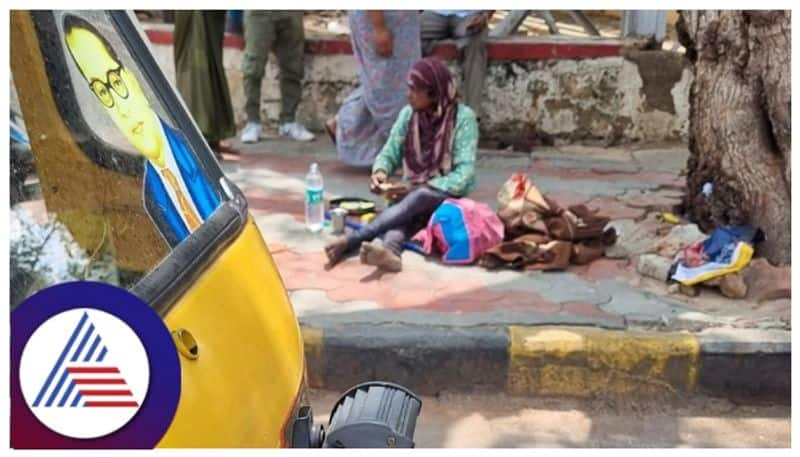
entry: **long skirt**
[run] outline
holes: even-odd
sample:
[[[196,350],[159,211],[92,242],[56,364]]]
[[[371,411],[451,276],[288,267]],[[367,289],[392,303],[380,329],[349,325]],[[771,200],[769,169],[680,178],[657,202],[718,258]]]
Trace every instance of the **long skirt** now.
[[[393,37],[393,55],[387,58],[375,53],[373,28],[366,11],[349,11],[349,20],[353,50],[358,66],[359,87],[345,99],[337,115],[337,126],[336,137],[338,158],[343,162],[353,166],[366,167],[370,166],[388,138],[392,126],[399,112],[407,102],[407,77],[414,63],[421,58],[419,13],[415,11],[384,11],[385,22]]]
[[[223,63],[223,43],[226,15],[225,11],[196,11],[181,10],[175,12],[174,43],[174,57],[176,72],[176,85],[197,124],[207,141],[218,141],[235,135],[235,123],[232,105]]]

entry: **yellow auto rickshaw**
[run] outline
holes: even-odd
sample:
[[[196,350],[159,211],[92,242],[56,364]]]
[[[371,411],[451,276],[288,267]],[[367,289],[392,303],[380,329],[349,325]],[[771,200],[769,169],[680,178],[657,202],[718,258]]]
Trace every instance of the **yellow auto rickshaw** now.
[[[159,447],[283,447],[412,445],[414,423],[422,403],[404,388],[386,383],[367,383],[348,391],[335,408],[327,438],[314,422],[306,396],[304,353],[300,329],[277,269],[250,214],[243,193],[226,177],[176,91],[157,64],[134,15],[127,11],[11,11],[12,111],[19,109],[29,141],[32,169],[12,173],[16,191],[12,204],[11,257],[12,307],[37,290],[56,283],[77,279],[103,281],[128,289],[152,306],[163,318],[179,350],[182,374],[181,398],[173,421]]]

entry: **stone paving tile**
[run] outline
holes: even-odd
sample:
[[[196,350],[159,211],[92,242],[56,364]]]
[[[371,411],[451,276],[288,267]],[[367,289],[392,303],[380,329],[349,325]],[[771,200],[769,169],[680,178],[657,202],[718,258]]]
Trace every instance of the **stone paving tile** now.
[[[583,317],[615,320],[618,319],[622,319],[622,317],[618,315],[609,313],[603,310],[597,305],[592,303],[577,301],[570,302],[561,303],[562,308],[561,313],[566,314],[570,314]]]
[[[653,184],[657,188],[661,188],[684,189],[686,184],[685,182],[685,178],[670,172],[644,171],[637,174],[636,179]]]
[[[614,245],[607,248],[605,253],[606,257],[613,258],[631,258],[652,251],[654,243],[659,238],[659,231],[664,224],[657,220],[656,215],[652,213],[643,220],[638,222],[632,219],[621,219],[613,220],[609,223],[609,227],[613,227],[617,234],[617,239]]]
[[[277,266],[286,286],[289,290],[310,289],[316,289],[331,290],[349,282],[350,278],[342,278],[325,270],[324,263],[324,255],[321,253],[307,253],[301,254],[291,251],[285,251],[272,256]]]
[[[550,192],[547,196],[555,201],[563,207],[567,207],[575,205],[586,204],[592,198],[589,196],[571,191],[558,191],[556,192]]]
[[[489,153],[478,156],[476,163],[478,168],[488,168],[496,170],[503,170],[511,172],[522,169],[527,169],[531,163],[531,157],[527,154],[494,154],[490,152]]]
[[[287,174],[302,173],[308,170],[309,165],[315,160],[309,157],[296,157],[291,160],[286,160],[286,158],[267,154],[261,155],[243,155],[239,165],[244,168],[259,169],[265,168],[275,172]]]
[[[322,253],[325,245],[325,238],[323,234],[315,234],[308,231],[303,223],[290,214],[261,214],[261,212],[253,212],[253,217],[265,240],[269,243],[280,243],[297,252],[311,252]]]
[[[369,281],[375,276],[375,267],[362,264],[357,257],[353,257],[341,262],[331,269],[326,271],[326,273],[340,280],[344,283],[354,284],[358,284]],[[323,255],[318,253],[313,257],[320,262],[325,262],[327,258]]]
[[[596,282],[603,279],[630,277],[638,277],[638,275],[628,259],[613,259],[601,258],[587,265],[575,266],[571,266],[569,270],[576,274],[581,278],[592,282]]]
[[[387,274],[382,276],[379,280],[380,286],[385,290],[393,291],[383,302],[385,306],[392,309],[418,307],[427,305],[433,301],[438,288],[444,287],[444,284],[438,283],[428,275],[421,272],[406,270],[396,274]]]
[[[496,271],[487,272],[487,285],[492,289],[500,291],[511,290],[538,294],[542,295],[549,292],[553,288],[554,284],[553,279],[565,273],[563,272],[520,271],[501,270]]]
[[[339,314],[360,311],[381,309],[383,307],[376,302],[361,300],[346,302],[336,302],[329,299],[324,291],[320,290],[297,290],[289,293],[290,300],[298,317],[304,317],[319,314]]]
[[[289,214],[302,223],[305,219],[305,210],[304,201],[301,195],[284,193],[280,194],[276,193],[268,192],[260,188],[247,187],[242,190],[246,197],[248,202],[248,208],[260,214]]]
[[[397,273],[386,273],[369,266],[362,265],[355,259],[351,259],[326,272],[334,280],[338,281],[338,286],[328,290],[328,298],[335,301],[343,302],[357,300],[370,300],[378,302],[387,308],[401,308],[423,306],[432,301],[437,288],[444,286],[435,282],[426,274],[416,271],[404,271]]]
[[[487,281],[489,288],[499,291],[514,291],[535,294],[552,303],[559,303],[571,301],[585,301],[593,303],[602,303],[610,300],[610,296],[598,288],[595,284],[584,280],[574,273],[567,271],[552,271],[548,272],[532,271],[517,272],[513,271],[494,272],[495,277],[487,276],[492,279]]]
[[[404,269],[418,269],[427,273],[436,281],[444,284],[467,281],[474,279],[479,279],[483,281],[494,281],[492,273],[478,266],[450,265],[445,265],[435,259],[427,258],[419,254],[410,252],[405,252],[403,256]]]
[[[459,312],[466,312],[485,311],[494,307],[494,302],[502,299],[507,292],[497,291],[487,288],[483,282],[476,280],[470,281],[462,281],[447,283],[441,288],[436,291],[432,301],[425,308],[438,311]]]
[[[544,298],[551,301],[559,303],[578,301],[598,304],[605,303],[611,300],[611,294],[606,290],[601,289],[597,284],[585,281],[572,272],[566,271],[561,271],[557,272],[544,272],[545,279],[550,285],[549,289],[539,294]]]
[[[266,243],[268,248],[268,249],[273,256],[279,253],[282,253],[288,251],[288,246],[285,245],[280,243],[275,242],[273,243]]]
[[[627,206],[635,208],[651,208],[656,211],[672,211],[674,206],[681,203],[683,192],[669,189],[646,192],[638,189],[627,192],[617,199]]]
[[[585,204],[589,209],[598,210],[600,215],[611,218],[612,220],[621,219],[639,219],[645,215],[645,209],[631,207],[612,198],[606,197],[593,198]]]
[[[294,269],[286,274],[281,274],[286,288],[290,291],[306,289],[318,289],[328,291],[334,291],[343,288],[341,280],[323,275],[322,276],[319,272],[299,269]],[[363,297],[359,295],[357,296],[338,297],[337,301],[349,301],[363,298],[368,299],[373,297]]]
[[[586,170],[596,173],[623,173],[628,174],[640,172],[640,167],[632,160],[626,161],[612,161],[600,159],[568,157],[570,158],[564,158],[550,159],[543,161],[539,166],[546,167],[560,168],[570,170]]]
[[[777,300],[768,301],[758,305],[757,309],[767,315],[771,315],[779,318],[787,322],[791,323],[791,299],[781,299]]]
[[[230,179],[234,181],[240,189],[252,188],[253,189],[260,189],[266,192],[281,193],[291,193],[299,195],[303,195],[305,187],[302,179],[288,175],[279,173],[263,168],[242,168],[237,172],[228,174]]]
[[[648,292],[644,292],[616,279],[598,281],[598,288],[609,295],[610,300],[599,305],[601,309],[607,313],[625,316],[628,320],[652,323],[658,323],[664,320],[669,321],[676,318],[680,313],[688,311],[683,305],[674,301],[664,299]]]
[[[643,181],[633,180],[609,180],[587,179],[572,179],[549,176],[542,176],[533,174],[531,177],[538,188],[543,192],[547,194],[558,192],[574,192],[591,198],[598,197],[606,197],[615,198],[630,189],[654,189],[658,187],[655,184]]]
[[[689,155],[688,147],[681,145],[665,148],[650,148],[632,151],[632,156],[643,169],[674,173],[676,174],[686,167],[687,160]]]
[[[552,148],[550,151],[538,149],[533,153],[536,157],[557,158],[562,158],[566,156],[586,160],[596,160],[628,163],[633,161],[633,157],[628,149],[624,147],[616,147],[608,148],[600,146],[592,146],[573,144],[575,145],[564,145]]]
[[[343,302],[357,300],[362,300],[375,301],[383,304],[387,300],[391,300],[396,292],[395,290],[385,288],[377,281],[361,282],[357,284],[345,283],[338,280],[336,287],[327,291],[328,298],[334,301]]]
[[[561,159],[563,160],[534,160],[531,167],[532,171],[538,176],[546,176],[574,180],[595,180],[606,181],[631,180],[636,178],[640,174],[636,168],[625,168],[616,163],[595,164],[594,162],[586,161]],[[612,168],[618,166],[620,168]]]
[[[517,312],[501,311],[479,312],[444,312],[421,309],[403,309],[401,310],[372,310],[332,314],[318,314],[307,316],[301,319],[301,323],[314,327],[324,328],[330,326],[354,324],[368,324],[372,325],[391,324],[402,324],[436,326],[457,326],[466,327],[500,325],[587,325],[617,330],[622,330],[626,329],[625,323],[618,318],[611,320],[584,317],[559,313]]]
[[[503,294],[501,298],[491,303],[491,307],[498,310],[503,310],[521,312],[530,312],[546,314],[547,313],[556,313],[562,311],[563,304],[550,301],[537,294],[529,292],[524,292],[512,291]]]

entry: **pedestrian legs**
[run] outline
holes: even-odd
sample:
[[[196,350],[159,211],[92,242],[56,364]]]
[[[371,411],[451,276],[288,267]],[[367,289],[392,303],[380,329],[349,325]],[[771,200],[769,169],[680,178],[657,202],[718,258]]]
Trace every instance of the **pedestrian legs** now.
[[[428,218],[447,197],[446,193],[427,187],[421,187],[412,191],[400,202],[391,206],[378,215],[373,221],[347,236],[348,250],[356,249],[363,242],[372,240],[392,230],[399,229],[405,230],[418,220]],[[397,233],[391,236],[396,237]]]
[[[281,110],[279,120],[281,124],[294,122],[297,108],[301,100],[302,92],[302,82],[304,75],[304,49],[305,41],[303,25],[303,11],[291,11],[285,16],[276,21],[276,34],[275,51],[280,73]]]
[[[476,33],[467,29],[467,24],[476,16],[469,16],[459,19],[454,29],[454,36],[457,40],[462,56],[461,60],[463,75],[462,93],[465,103],[472,108],[478,118],[481,117],[482,107],[482,99],[487,69],[488,52],[486,45],[488,34],[488,27]]]
[[[268,11],[245,11],[244,18],[245,51],[242,69],[245,100],[245,109],[248,122],[260,123],[261,88],[269,52],[275,41],[275,31],[273,19]]]
[[[422,44],[422,56],[429,56],[436,42],[450,37],[450,27],[448,17],[436,13],[431,11],[424,11],[420,17],[420,32]]]

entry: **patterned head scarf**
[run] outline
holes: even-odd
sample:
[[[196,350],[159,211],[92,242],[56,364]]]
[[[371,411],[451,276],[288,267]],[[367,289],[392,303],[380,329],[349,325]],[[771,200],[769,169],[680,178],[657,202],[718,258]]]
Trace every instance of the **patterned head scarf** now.
[[[410,89],[427,91],[435,105],[433,109],[425,112],[414,112],[410,118],[404,145],[404,168],[406,178],[413,184],[421,184],[436,176],[449,173],[452,167],[452,155],[451,146],[457,111],[457,96],[454,81],[449,71],[443,62],[435,58],[425,58],[416,62],[409,73],[408,82]]]

